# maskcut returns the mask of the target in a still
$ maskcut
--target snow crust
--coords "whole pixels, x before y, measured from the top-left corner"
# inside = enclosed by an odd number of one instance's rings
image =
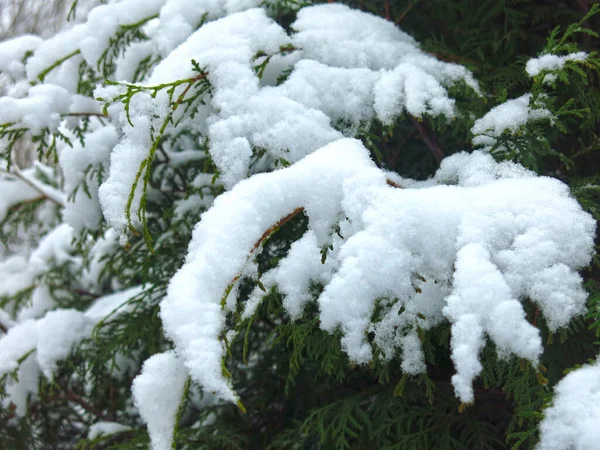
[[[452,324],[452,356],[457,372],[452,380],[458,397],[464,402],[473,402],[472,379],[482,371],[478,356],[487,335],[497,346],[501,356],[517,355],[536,364],[543,348],[538,330],[527,321],[520,301],[528,296],[539,305],[551,329],[566,325],[571,318],[584,312],[586,295],[576,270],[588,264],[592,253],[596,222],[569,196],[568,188],[557,180],[537,176],[512,163],[496,163],[490,155],[461,153],[446,159],[433,180],[400,190],[387,185],[384,173],[374,166],[365,148],[358,141],[346,139],[328,145],[281,172],[257,175],[238,184],[233,190],[218,197],[194,230],[185,264],[171,280],[167,296],[161,304],[161,316],[166,331],[195,381],[225,400],[236,401],[236,395],[220,371],[225,349],[219,338],[224,329],[227,310],[235,309],[229,301],[222,307],[223,295],[240,273],[253,274],[247,267],[249,255],[266,229],[301,206],[309,219],[310,230],[292,249],[278,267],[264,276],[268,286],[279,285],[286,296],[284,307],[296,318],[311,297],[308,291],[311,281],[322,281],[326,287],[318,299],[321,328],[331,332],[339,328],[343,331],[342,346],[352,361],[363,365],[373,359],[372,346],[364,337],[372,331],[384,358],[390,358],[399,347],[405,354],[403,370],[411,375],[425,370],[417,329],[427,329],[446,319]],[[335,250],[327,256],[332,261],[319,272],[320,248],[332,244]],[[260,298],[255,290],[243,316],[250,317]],[[375,303],[384,300],[381,320],[372,322]],[[343,241],[332,232],[338,225]]]

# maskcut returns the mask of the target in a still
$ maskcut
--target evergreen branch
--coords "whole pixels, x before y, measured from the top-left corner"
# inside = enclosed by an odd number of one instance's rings
[[[67,60],[81,53],[81,50],[78,49],[58,60],[48,67],[41,72],[37,77],[39,81],[43,83],[45,78],[47,74]]]

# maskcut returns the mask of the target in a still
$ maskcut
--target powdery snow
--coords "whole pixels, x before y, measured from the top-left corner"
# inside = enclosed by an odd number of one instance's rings
[[[250,262],[249,254],[264,231],[301,206],[309,219],[310,232],[293,247],[277,269],[264,275],[267,286],[281,284],[282,292],[290,296],[283,303],[296,318],[309,298],[310,281],[324,281],[326,287],[318,299],[321,327],[326,331],[343,330],[342,347],[354,363],[367,363],[373,358],[371,345],[364,340],[369,330],[386,357],[391,357],[398,347],[406,354],[402,370],[413,375],[425,369],[416,336],[417,327],[428,329],[445,318],[452,323],[452,356],[458,374],[452,379],[458,396],[464,403],[473,401],[471,382],[481,369],[478,356],[487,335],[497,346],[501,356],[515,354],[536,364],[542,349],[539,331],[527,322],[520,300],[529,297],[538,304],[552,329],[566,325],[571,318],[584,312],[586,295],[576,270],[590,262],[596,223],[569,195],[568,188],[557,180],[537,176],[512,163],[496,164],[490,155],[462,153],[446,159],[436,177],[424,183],[412,183],[412,188],[396,189],[387,185],[384,173],[374,166],[365,148],[357,141],[345,139],[332,143],[284,170],[255,176],[241,182],[231,191],[218,197],[195,229],[186,262],[172,280],[160,310],[164,326],[195,381],[226,400],[235,401],[237,397],[220,371],[225,346],[219,339],[225,326],[226,312],[235,308],[228,299],[225,310],[220,306],[227,288]],[[336,249],[327,259],[332,261],[319,273],[320,256],[317,250],[332,243]],[[381,322],[370,323],[377,299],[385,299]],[[250,317],[261,298],[255,290],[243,316]],[[548,279],[551,296],[538,282]],[[345,240],[333,237],[336,224]],[[549,280],[559,272],[561,283]]]
[[[141,374],[134,379],[132,387],[135,403],[143,420],[147,424],[153,450],[170,450],[178,410],[186,381],[188,377],[188,372],[186,368],[173,351],[152,355],[144,364]]]
[[[464,67],[439,61],[421,51],[410,37],[385,20],[341,5],[321,5],[302,9],[293,28],[298,31],[289,35],[261,9],[249,9],[205,24],[156,66],[144,84],[151,86],[194,77],[191,59],[207,70],[212,89],[206,105],[200,105],[195,127],[208,135],[210,156],[220,171],[220,180],[228,189],[247,176],[256,148],[265,150],[269,162],[283,160],[292,163],[345,135],[354,135],[361,125],[377,119],[389,124],[405,111],[417,117],[425,115],[454,117],[454,100],[448,97],[446,87],[462,81],[477,92],[479,86]],[[125,210],[131,187],[151,145],[149,140],[150,116],[157,116],[154,127],[158,128],[168,106],[164,94],[150,100],[146,94],[136,94],[130,110],[134,127],[129,126],[121,112],[121,121],[125,135],[112,153],[110,175],[99,191],[105,217],[117,231],[124,232],[128,219]],[[280,86],[271,86],[259,79],[254,69],[254,57],[260,52],[273,56],[280,71],[294,66],[290,77]],[[114,98],[120,90],[112,87],[96,90],[96,96],[106,99]],[[289,48],[290,43],[299,48],[287,59],[279,56],[280,48]],[[345,65],[338,60],[341,54],[359,57],[355,64]],[[139,192],[137,192],[129,217],[136,216]],[[383,47],[369,44],[375,38],[384,43]],[[183,84],[175,90],[175,98],[185,90]],[[269,73],[269,79],[275,79],[278,73]],[[344,20],[345,27],[339,27],[339,20]],[[172,16],[177,24],[182,19]]]
[[[584,52],[577,52],[562,56],[551,54],[545,54],[537,58],[529,59],[526,65],[526,72],[530,77],[534,77],[538,75],[543,71],[556,71],[562,69],[567,61],[575,61],[580,62],[585,61],[588,55]]]
[[[544,411],[544,418],[540,425],[540,441],[536,450],[563,450],[567,449],[584,450],[596,450],[600,441],[600,393],[600,366],[598,362],[570,372],[561,380],[555,388],[555,395],[551,406]]]
[[[100,421],[91,425],[88,432],[88,439],[93,440],[101,436],[119,433],[130,430],[130,427],[114,422]]]
[[[509,100],[493,108],[481,118],[476,120],[471,130],[474,136],[472,141],[475,146],[481,146],[485,150],[491,149],[496,143],[498,138],[505,132],[515,133],[530,120],[551,119],[551,112],[544,108],[532,108],[530,104],[531,94],[526,94],[516,99]]]

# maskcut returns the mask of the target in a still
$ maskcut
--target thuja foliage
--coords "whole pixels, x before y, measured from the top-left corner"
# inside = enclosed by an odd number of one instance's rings
[[[311,205],[295,204],[261,229],[245,250],[245,261],[219,294],[216,317],[228,312],[213,334],[219,339],[218,369],[201,380],[220,379],[209,389],[199,381],[198,367],[181,335],[206,329],[194,319],[195,307],[182,311],[183,319],[167,315],[164,300],[196,295],[193,278],[172,277],[204,251],[202,245],[187,247],[214,223],[225,229],[212,235],[224,240],[256,225],[251,221],[234,224],[203,212],[227,202],[242,210],[270,205],[269,189],[278,185],[265,183],[263,203],[233,202],[253,185],[239,181],[260,173],[291,173],[304,156],[346,136],[358,138],[371,157],[389,189],[408,190],[415,181],[433,177],[443,159],[461,151],[483,150],[500,162],[513,161],[540,175],[561,179],[584,210],[596,220],[600,219],[600,112],[599,5],[583,1],[343,1],[346,5],[374,16],[348,16],[337,23],[330,18],[350,9],[310,10],[317,2],[278,0],[208,5],[216,2],[122,0],[101,5],[86,17],[77,16],[80,1],[73,2],[66,31],[46,41],[30,35],[0,43],[0,244],[0,398],[0,449],[166,449],[532,449],[539,445],[539,427],[561,378],[597,358],[600,327],[600,261],[596,255],[580,272],[587,295],[586,307],[556,326],[529,294],[520,299],[527,322],[538,329],[545,349],[538,361],[505,348],[491,336],[476,353],[483,367],[472,383],[473,402],[459,393],[454,339],[457,321],[432,319],[418,310],[397,334],[421,347],[423,360],[409,365],[407,343],[387,348],[378,328],[369,328],[362,337],[371,354],[361,361],[347,339],[351,329],[324,324],[323,307],[316,300],[330,289],[326,277],[313,276],[298,315],[292,312],[285,289],[267,277],[316,226]],[[385,19],[416,39],[401,35],[392,45],[405,45],[413,60],[401,60],[404,97],[394,97],[400,88],[391,82],[378,98],[376,76],[395,70],[394,54],[380,55],[377,46],[394,49],[384,32],[369,44],[373,53],[340,49],[340,61],[334,47],[352,39],[335,33],[355,19],[375,16]],[[352,224],[342,216],[327,231],[316,258],[324,270],[340,258],[338,248],[351,238]],[[379,325],[401,300],[380,296],[365,319]],[[431,274],[414,273],[412,296],[434,283],[451,288]],[[202,262],[209,265],[235,258],[224,252]],[[431,84],[408,85],[411,73]],[[541,448],[592,448],[559,443]],[[36,161],[18,163],[29,148]],[[337,104],[350,91],[355,102]],[[238,12],[240,20],[218,25]],[[398,318],[406,313],[407,305],[396,308]],[[377,31],[383,22],[364,23]],[[173,361],[163,372],[152,368]],[[245,10],[256,5],[265,15]]]

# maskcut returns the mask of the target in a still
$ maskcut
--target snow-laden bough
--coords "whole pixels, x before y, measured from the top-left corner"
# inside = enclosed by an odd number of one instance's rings
[[[283,306],[296,318],[311,298],[308,289],[314,279],[325,286],[318,300],[321,328],[328,331],[342,330],[342,346],[352,362],[363,364],[373,359],[372,345],[364,337],[371,331],[384,359],[402,353],[403,371],[411,375],[424,371],[424,359],[416,329],[426,330],[446,319],[452,325],[451,354],[457,372],[452,381],[460,401],[473,402],[472,380],[482,371],[478,356],[487,336],[495,343],[501,356],[517,355],[536,365],[543,350],[539,330],[527,321],[521,302],[528,297],[539,307],[552,331],[567,324],[571,318],[584,311],[586,297],[577,270],[590,262],[596,223],[569,194],[567,186],[555,179],[538,176],[513,163],[496,163],[491,156],[478,152],[472,154],[460,153],[446,159],[433,179],[422,182],[403,180],[403,190],[388,184],[385,173],[375,166],[361,142],[344,138],[322,148],[287,169],[251,177],[218,198],[196,226],[184,266],[174,275],[160,309],[164,328],[193,379],[225,400],[239,400],[222,371],[226,314],[236,308],[234,295],[222,300],[239,277],[266,230],[301,208],[309,219],[309,230],[275,269],[264,275],[268,285],[278,285],[287,296]],[[253,292],[243,317],[250,317],[260,298]],[[331,244],[333,249],[321,271],[320,249]],[[373,324],[370,319],[378,301],[383,308],[381,319]]]

